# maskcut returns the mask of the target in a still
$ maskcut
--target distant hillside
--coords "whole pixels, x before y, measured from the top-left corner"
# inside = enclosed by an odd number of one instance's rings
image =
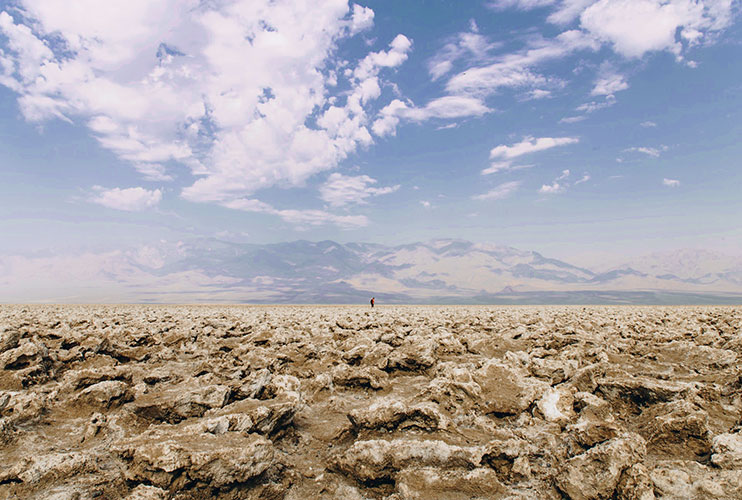
[[[395,246],[373,244],[299,241],[263,245],[231,243],[214,239],[198,239],[187,242],[142,247],[131,251],[57,258],[0,257],[0,300],[7,302],[42,301],[73,302],[250,302],[273,303],[364,303],[373,295],[382,303],[742,303],[742,259],[710,252],[690,250],[650,255],[601,272],[543,256],[538,252],[458,240],[438,240]]]

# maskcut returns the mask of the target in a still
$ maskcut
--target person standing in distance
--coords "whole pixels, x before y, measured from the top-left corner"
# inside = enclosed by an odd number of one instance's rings
[[[373,296],[370,301],[370,304],[373,309],[375,303],[375,299]]]

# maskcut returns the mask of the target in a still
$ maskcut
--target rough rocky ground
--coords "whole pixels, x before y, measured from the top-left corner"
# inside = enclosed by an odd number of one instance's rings
[[[101,306],[0,306],[0,498],[79,499],[404,499],[742,499],[742,307],[377,307]]]

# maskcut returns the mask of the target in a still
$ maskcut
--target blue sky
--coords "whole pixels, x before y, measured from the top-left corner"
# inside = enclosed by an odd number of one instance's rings
[[[221,1],[163,0],[93,1],[17,0],[0,3],[0,254],[30,253],[47,255],[106,250],[204,236],[234,241],[264,243],[300,239],[400,243],[437,238],[462,238],[537,250],[574,261],[692,246],[736,254],[742,246],[742,168],[742,53],[739,2],[724,0],[509,0],[482,2]]]

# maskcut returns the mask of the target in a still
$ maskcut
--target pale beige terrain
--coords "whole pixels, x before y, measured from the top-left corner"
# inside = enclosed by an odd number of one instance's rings
[[[423,499],[742,499],[742,307],[403,307],[93,306],[0,306],[0,498],[77,499]]]

